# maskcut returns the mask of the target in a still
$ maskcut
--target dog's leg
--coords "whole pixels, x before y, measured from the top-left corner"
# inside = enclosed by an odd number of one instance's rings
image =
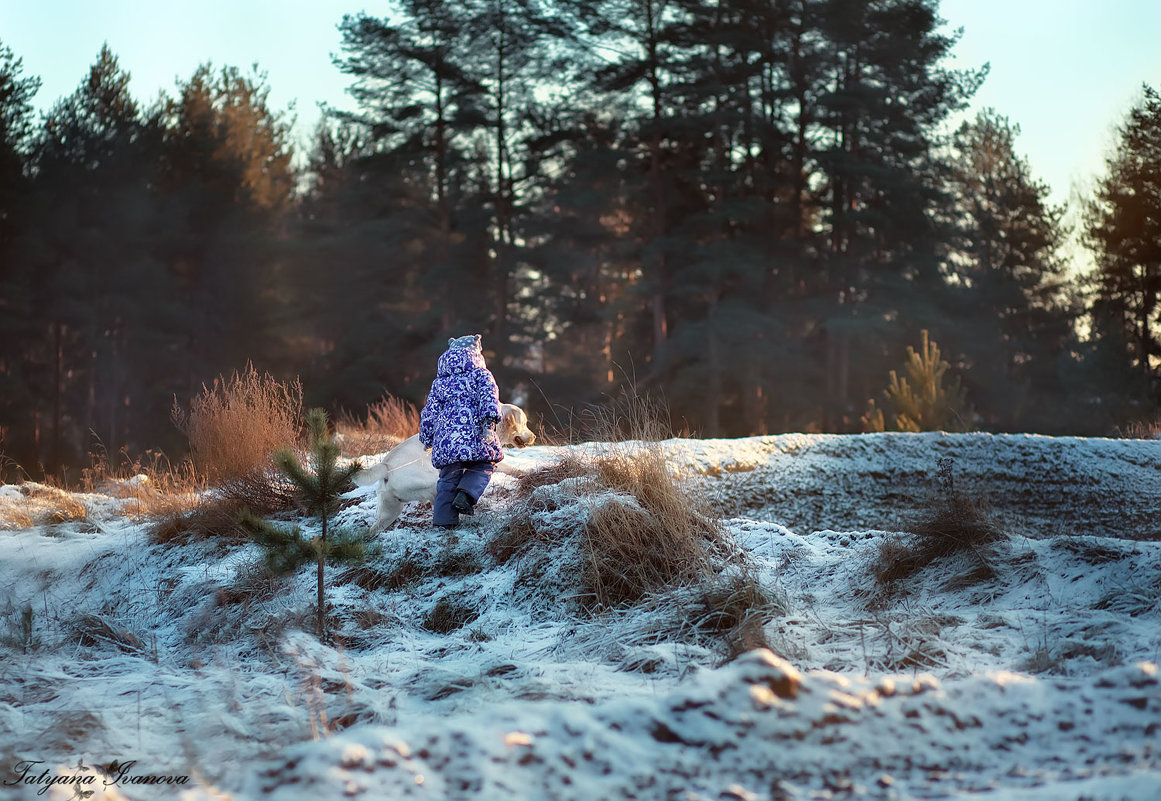
[[[378,513],[375,528],[376,533],[386,530],[399,516],[404,503],[397,497],[385,483],[381,483],[377,492],[377,501]]]

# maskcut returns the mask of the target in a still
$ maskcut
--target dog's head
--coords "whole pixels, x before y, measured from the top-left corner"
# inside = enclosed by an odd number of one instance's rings
[[[528,429],[526,413],[519,407],[512,404],[501,404],[501,420],[498,426],[498,434],[502,446],[523,448],[533,444],[536,439],[535,435]]]

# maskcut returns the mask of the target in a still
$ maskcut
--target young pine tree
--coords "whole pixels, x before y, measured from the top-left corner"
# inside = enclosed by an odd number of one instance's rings
[[[280,528],[247,512],[243,513],[242,522],[253,538],[266,551],[265,564],[274,572],[282,574],[293,572],[312,558],[317,560],[318,629],[320,637],[326,640],[325,615],[324,566],[327,557],[338,561],[359,561],[364,558],[363,542],[345,532],[338,532],[328,540],[330,521],[339,509],[340,493],[349,486],[352,477],[362,466],[356,461],[345,467],[338,467],[339,446],[327,431],[327,416],[324,410],[315,407],[308,414],[311,460],[309,467],[302,464],[291,449],[282,449],[274,455],[275,464],[295,485],[302,505],[306,513],[319,519],[321,528],[319,537],[306,540],[297,526],[290,529]]]
[[[922,330],[922,350],[918,354],[911,346],[907,347],[906,377],[899,376],[895,370],[890,371],[890,380],[884,396],[893,419],[893,430],[912,432],[937,430],[950,431],[965,431],[969,429],[974,414],[966,399],[966,393],[957,379],[945,385],[944,377],[950,365],[942,359],[938,345],[929,339],[928,331]],[[883,410],[876,407],[872,398],[868,411],[863,417],[864,430],[874,432],[887,430]]]

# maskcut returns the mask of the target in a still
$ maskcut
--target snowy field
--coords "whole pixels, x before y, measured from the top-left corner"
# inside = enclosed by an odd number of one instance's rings
[[[692,587],[672,587],[633,606],[594,614],[578,605],[579,531],[600,500],[582,479],[551,481],[524,498],[512,476],[498,474],[474,516],[451,538],[429,527],[430,506],[411,503],[396,526],[379,537],[383,552],[365,569],[327,568],[334,647],[313,636],[314,568],[280,582],[260,576],[257,547],[202,541],[180,546],[149,543],[151,521],[131,518],[114,492],[66,496],[36,485],[0,487],[0,520],[19,521],[0,535],[0,798],[101,799],[577,799],[1017,799],[1029,801],[1161,800],[1161,441],[938,434],[788,435],[730,440],[673,440],[661,443],[688,491],[711,503],[737,553],[721,570],[745,570],[770,600],[759,632],[769,647],[732,655],[725,640],[698,626]],[[981,574],[975,552],[940,558],[894,588],[874,580],[885,542],[904,542],[940,496],[936,465],[949,457],[957,489],[988,501],[991,521],[1002,531]],[[558,537],[509,552],[496,546],[517,515]],[[553,465],[567,449],[536,447],[512,455],[509,462],[529,472]],[[375,519],[373,496],[352,498],[339,522],[363,530]]]

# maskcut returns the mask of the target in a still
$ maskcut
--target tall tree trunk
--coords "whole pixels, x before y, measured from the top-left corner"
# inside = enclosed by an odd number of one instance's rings
[[[722,371],[720,345],[716,329],[715,315],[718,303],[718,292],[712,292],[706,323],[706,351],[707,371],[705,415],[705,435],[709,437],[719,437],[721,433],[720,414],[722,399]]]
[[[655,8],[654,0],[646,0],[645,5],[647,32],[646,48],[648,56],[648,69],[652,100],[653,128],[650,144],[650,156],[649,179],[653,209],[652,233],[655,243],[666,237],[668,225],[665,193],[662,173],[661,154],[662,135],[661,131],[662,107],[659,56],[659,35],[658,28],[660,10]],[[653,344],[653,367],[655,371],[660,363],[662,350],[668,337],[667,304],[669,285],[667,260],[664,248],[656,247],[651,271],[653,282],[653,292],[651,301]]]
[[[317,622],[320,639],[327,641],[327,634],[325,620],[324,568],[327,543],[327,517],[325,512],[322,516],[321,540],[318,557],[317,572],[317,607],[318,611]]]
[[[57,320],[53,323],[54,355],[53,388],[51,434],[49,440],[49,453],[46,462],[46,470],[53,473],[60,468],[62,456],[62,440],[64,376],[64,339],[65,325]]]
[[[498,18],[497,33],[496,98],[496,171],[495,204],[496,222],[494,300],[494,319],[491,347],[495,353],[496,367],[503,367],[507,353],[508,323],[509,266],[511,239],[509,181],[505,177],[505,164],[510,162],[507,146],[505,122],[506,102],[506,62],[505,58],[506,38],[506,21],[501,7]]]

